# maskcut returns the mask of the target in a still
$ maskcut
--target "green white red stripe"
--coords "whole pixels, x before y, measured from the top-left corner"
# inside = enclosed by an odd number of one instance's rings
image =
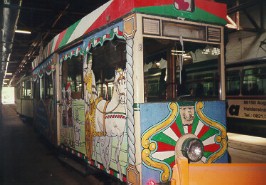
[[[43,58],[46,58],[59,49],[85,35],[88,35],[93,31],[121,18],[130,13],[137,12],[148,14],[164,16],[171,17],[182,17],[189,20],[210,23],[225,25],[226,23],[226,4],[217,3],[212,1],[202,0],[195,0],[195,12],[186,12],[178,10],[174,8],[174,0],[130,0],[126,1],[122,0],[111,0],[106,3],[80,20],[75,23],[65,30],[56,36],[54,38],[44,49]]]

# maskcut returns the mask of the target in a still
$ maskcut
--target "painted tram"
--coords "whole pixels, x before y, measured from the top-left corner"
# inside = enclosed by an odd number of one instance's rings
[[[224,58],[223,27],[226,23],[226,5],[208,0],[183,1],[179,0],[111,0],[72,25],[52,39],[33,63],[32,81],[33,113],[34,126],[50,143],[73,156],[82,160],[85,165],[93,166],[129,184],[146,184],[169,183],[174,175],[172,169],[176,162],[176,157],[187,157],[190,163],[228,163],[227,147],[226,120]],[[210,75],[206,71],[216,69],[215,78],[219,82],[215,86],[210,80]]]

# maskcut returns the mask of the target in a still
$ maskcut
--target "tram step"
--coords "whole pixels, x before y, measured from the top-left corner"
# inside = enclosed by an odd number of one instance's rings
[[[81,164],[74,160],[65,156],[60,155],[56,157],[58,158],[58,160],[64,164],[72,168],[83,175],[87,175],[88,173],[86,166]]]

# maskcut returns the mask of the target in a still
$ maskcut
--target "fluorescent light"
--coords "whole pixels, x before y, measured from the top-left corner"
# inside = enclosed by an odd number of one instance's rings
[[[8,75],[12,75],[12,73],[5,72],[7,73],[4,74]]]
[[[26,30],[15,30],[16,33],[27,34],[31,34],[31,32]]]

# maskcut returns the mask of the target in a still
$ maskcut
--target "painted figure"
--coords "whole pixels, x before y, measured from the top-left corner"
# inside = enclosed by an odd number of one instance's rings
[[[110,101],[102,100],[99,101],[96,106],[95,119],[95,128],[93,128],[94,144],[94,153],[96,163],[97,161],[97,156],[96,149],[98,142],[100,146],[100,154],[103,165],[108,172],[110,165],[113,146],[112,148],[112,140],[116,137],[118,142],[117,142],[115,147],[116,149],[114,154],[115,156],[115,162],[117,165],[117,171],[119,172],[119,176],[122,181],[122,177],[123,179],[122,171],[119,159],[119,156],[123,139],[126,123],[126,83],[125,72],[121,69],[115,70],[114,88],[111,100]]]
[[[85,120],[85,135],[86,151],[88,159],[91,159],[93,150],[92,144],[93,136],[92,132],[92,128],[94,124],[95,111],[96,107],[95,106],[95,102],[97,98],[97,94],[95,78],[94,73],[92,69],[92,60],[90,57],[88,60],[88,63],[85,62],[84,67],[84,74],[85,92],[85,98],[84,96],[85,102],[85,113],[86,111]]]

